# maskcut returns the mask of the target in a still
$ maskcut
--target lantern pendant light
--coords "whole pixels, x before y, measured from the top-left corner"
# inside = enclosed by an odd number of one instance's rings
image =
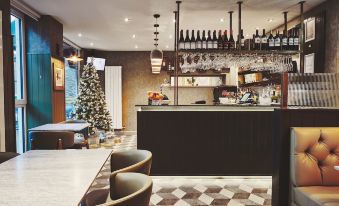
[[[155,30],[154,35],[155,33],[155,40],[154,38],[155,44],[154,42],[155,49],[152,50],[150,56],[152,69],[152,73],[155,74],[159,74],[161,70],[161,67],[163,59],[163,53],[162,51],[158,49],[158,35],[159,33],[157,29],[158,29],[159,25],[157,22],[157,19],[161,16],[158,14],[154,14],[154,18],[156,19],[156,23],[154,24]]]

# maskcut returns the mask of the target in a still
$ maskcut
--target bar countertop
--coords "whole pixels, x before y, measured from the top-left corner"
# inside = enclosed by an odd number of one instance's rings
[[[275,111],[273,110],[280,107],[275,106],[263,105],[243,105],[239,104],[225,105],[215,105],[197,104],[194,104],[190,105],[138,105],[134,106],[136,107],[138,111]]]

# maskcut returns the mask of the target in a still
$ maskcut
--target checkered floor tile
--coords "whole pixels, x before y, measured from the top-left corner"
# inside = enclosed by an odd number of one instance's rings
[[[164,206],[168,206],[172,205],[177,206],[205,206],[209,205],[216,206],[226,205],[233,206],[271,205],[271,185],[272,179],[270,178],[218,178],[172,177],[153,177],[153,190],[150,202],[150,205]],[[115,151],[120,151],[136,149],[137,138],[135,134],[129,135],[123,134],[121,135],[116,135],[115,138],[120,138],[121,143],[114,144],[110,147]],[[98,189],[109,188],[110,162],[107,161],[88,192]]]

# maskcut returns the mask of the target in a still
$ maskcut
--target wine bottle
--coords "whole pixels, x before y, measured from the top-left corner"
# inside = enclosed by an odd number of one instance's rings
[[[227,30],[224,31],[223,42],[223,49],[225,50],[229,50],[229,40],[227,34]]]
[[[190,49],[190,41],[189,34],[189,30],[186,30],[186,35],[185,39],[184,43],[185,41],[184,48],[186,50]]]
[[[223,49],[223,43],[222,32],[223,31],[219,30],[218,39],[218,49],[221,50]]]
[[[244,50],[245,48],[245,39],[243,33],[243,29],[241,29],[241,36],[240,34],[241,42],[240,40],[241,45],[241,49]]]
[[[294,50],[299,50],[299,32],[298,28],[295,28],[294,41]]]
[[[281,46],[282,50],[288,50],[288,38],[286,34],[286,29],[285,31],[284,29],[283,34],[281,41]]]
[[[235,48],[235,42],[233,36],[233,32],[231,29],[230,33],[229,44],[229,50],[234,50]]]
[[[213,49],[218,49],[218,38],[217,40],[216,30],[214,30],[213,33],[213,40],[212,38],[213,44]]]
[[[260,38],[258,29],[256,29],[256,33],[254,39],[255,46],[255,50],[260,50],[261,38]]]
[[[252,37],[251,50],[256,50],[255,39],[255,34],[253,34]]]
[[[276,36],[274,38],[274,46],[275,50],[280,50],[281,48],[281,39],[279,33],[279,31],[276,31]]]
[[[184,41],[183,30],[180,31],[179,46],[179,50],[183,50],[185,47],[184,43],[185,45]]]
[[[290,31],[289,29],[288,36],[288,50],[294,50],[294,42],[293,29],[291,29]]]
[[[268,41],[265,31],[265,29],[263,29],[263,33],[261,37],[261,50],[268,50]]]
[[[203,30],[202,35],[202,49],[207,49],[207,42],[205,34],[205,30]]]
[[[194,30],[192,30],[190,42],[190,49],[196,49],[196,38],[195,40]]]
[[[268,50],[274,50],[275,45],[274,38],[272,33],[272,29],[271,31],[268,39]]]
[[[200,37],[200,32],[198,29],[197,34],[196,45],[196,49],[201,49],[202,47],[202,41]]]
[[[211,36],[211,32],[212,31],[208,30],[207,45],[207,49],[213,49],[213,42]]]

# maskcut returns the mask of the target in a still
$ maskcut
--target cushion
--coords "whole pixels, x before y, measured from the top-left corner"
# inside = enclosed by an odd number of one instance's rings
[[[293,188],[293,191],[294,201],[297,205],[306,206],[339,206],[339,187],[321,186],[312,186],[308,187],[297,187]]]
[[[334,169],[334,165],[339,165],[339,128],[316,128],[299,127],[295,128],[292,128],[291,147],[291,178],[294,185],[299,187],[306,186],[339,186],[339,172]]]

